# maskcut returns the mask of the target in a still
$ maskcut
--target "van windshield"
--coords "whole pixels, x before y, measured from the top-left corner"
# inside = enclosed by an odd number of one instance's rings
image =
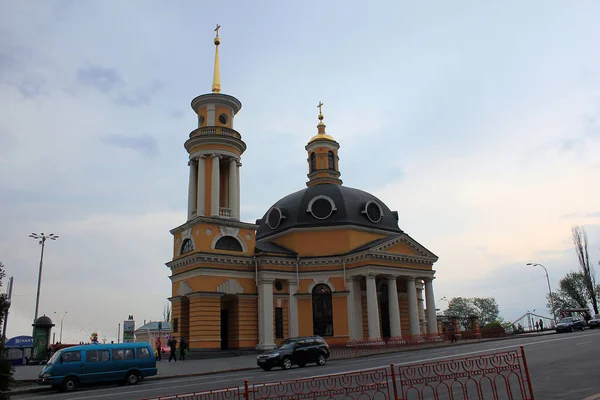
[[[57,361],[61,354],[63,350],[58,350],[60,351],[55,352],[48,362],[47,361],[46,365],[53,365]]]

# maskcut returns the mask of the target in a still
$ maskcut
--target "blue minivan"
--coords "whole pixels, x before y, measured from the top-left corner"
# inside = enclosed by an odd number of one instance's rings
[[[81,345],[65,348],[58,351],[52,356],[40,373],[37,382],[43,385],[50,385],[57,389],[70,392],[75,390],[80,384],[84,385],[88,383],[118,381],[130,384],[135,384],[145,377],[157,375],[156,359],[150,345],[144,341],[138,343],[100,344]]]

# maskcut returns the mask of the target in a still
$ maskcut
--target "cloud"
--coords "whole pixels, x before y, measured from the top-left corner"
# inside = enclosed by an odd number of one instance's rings
[[[138,107],[143,105],[147,105],[150,103],[152,96],[159,92],[163,87],[163,83],[155,80],[148,84],[148,85],[137,88],[130,93],[125,93],[120,95],[115,99],[115,103],[120,105],[124,105],[130,107]]]
[[[159,153],[157,142],[153,136],[146,134],[135,136],[129,136],[117,134],[110,135],[107,135],[100,138],[103,143],[126,149],[134,150],[145,156],[154,157],[158,155]]]
[[[108,92],[123,84],[123,82],[119,74],[115,69],[98,66],[91,66],[86,68],[82,68],[77,71],[76,80],[78,83],[92,87],[104,93]]]
[[[600,218],[600,211],[596,211],[598,212],[575,212],[561,215],[561,218],[567,219],[582,218]]]

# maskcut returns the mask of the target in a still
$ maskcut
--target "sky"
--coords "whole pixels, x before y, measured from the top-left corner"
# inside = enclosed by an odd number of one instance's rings
[[[242,220],[253,222],[280,198],[305,186],[307,170],[305,144],[316,132],[318,102],[322,100],[327,132],[340,143],[340,168],[345,185],[372,192],[399,214],[399,227],[438,256],[434,286],[439,308],[445,309],[444,297],[495,297],[503,319],[514,320],[530,309],[545,315],[547,284],[543,268],[525,266],[526,262],[541,263],[547,268],[553,289],[563,275],[579,267],[570,232],[573,225],[585,226],[589,239],[591,259],[596,267],[600,256],[600,51],[600,2],[520,1],[488,2],[464,1],[330,1],[326,2],[232,1],[202,3],[195,1],[0,1],[0,259],[7,273],[2,289],[15,277],[6,336],[31,335],[41,246],[27,236],[33,232],[60,235],[45,247],[39,314],[52,317],[57,341],[62,319],[62,342],[88,341],[92,331],[109,340],[116,340],[120,323],[133,313],[137,322],[162,319],[171,289],[167,262],[173,258],[171,229],[186,222],[188,182],[187,154],[182,144],[198,123],[189,101],[211,90],[214,55],[214,26],[220,24],[221,91],[236,97],[244,104],[234,123],[248,147],[242,158],[241,183]]]

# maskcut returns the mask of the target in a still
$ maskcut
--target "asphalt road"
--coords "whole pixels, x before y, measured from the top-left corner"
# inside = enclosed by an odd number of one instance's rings
[[[72,394],[44,392],[11,396],[16,399],[100,399],[104,400],[121,399],[139,399],[157,396],[199,391],[218,388],[243,386],[244,379],[254,382],[278,381],[386,366],[390,364],[407,364],[473,356],[516,349],[520,346],[524,346],[535,396],[537,400],[556,399],[581,400],[587,397],[600,393],[600,330],[588,330],[584,332],[579,332],[486,342],[397,353],[385,354],[355,359],[331,360],[323,367],[310,366],[283,371],[278,368],[266,373],[260,369],[230,373],[223,373],[192,377],[145,381],[133,386],[106,385],[80,389]]]

